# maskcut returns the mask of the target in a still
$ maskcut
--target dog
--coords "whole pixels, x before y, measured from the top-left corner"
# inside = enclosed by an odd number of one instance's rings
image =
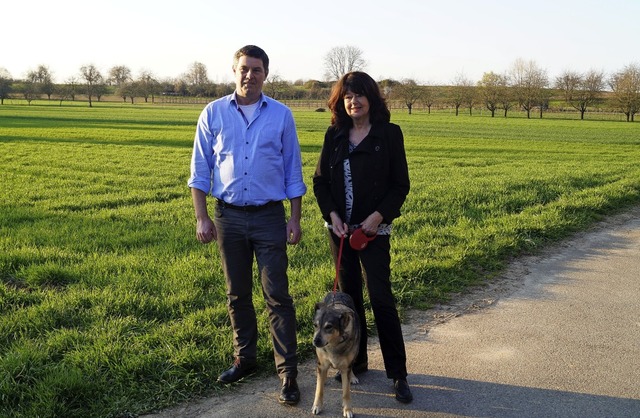
[[[334,291],[326,295],[322,302],[316,304],[313,324],[315,329],[313,343],[316,348],[317,362],[317,376],[316,389],[312,412],[315,416],[320,413],[323,405],[324,386],[327,378],[327,374],[330,367],[340,371],[342,377],[342,396],[343,418],[353,418],[353,413],[351,403],[351,384],[360,383],[352,371],[352,366],[358,354],[360,339],[360,320],[355,310],[354,302],[348,294]]]

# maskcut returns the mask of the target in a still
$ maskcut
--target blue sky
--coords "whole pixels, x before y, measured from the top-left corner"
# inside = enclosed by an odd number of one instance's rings
[[[196,61],[206,65],[211,80],[217,82],[232,81],[232,54],[244,44],[256,44],[265,49],[271,59],[271,73],[290,81],[324,78],[323,58],[330,49],[337,46],[351,45],[361,49],[368,64],[366,71],[375,78],[412,78],[421,83],[451,83],[459,74],[476,82],[487,71],[506,72],[517,58],[532,60],[552,78],[567,69],[582,71],[596,69],[610,73],[632,63],[640,63],[640,0],[542,0],[519,2],[504,0],[361,0],[357,1],[253,0],[183,0],[177,1],[151,0],[5,0],[0,8],[3,16],[0,28],[0,68],[6,68],[14,78],[21,78],[40,64],[48,65],[58,83],[77,74],[81,65],[94,64],[106,75],[112,66],[127,65],[136,76],[144,68],[160,78],[180,76]]]

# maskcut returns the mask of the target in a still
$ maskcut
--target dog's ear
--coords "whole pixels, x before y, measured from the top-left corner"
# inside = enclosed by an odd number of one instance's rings
[[[346,330],[350,323],[351,319],[351,315],[350,315],[346,313],[341,313],[340,317],[341,331],[342,331]]]
[[[325,306],[325,304],[321,302],[317,302],[315,305],[315,311],[317,311]]]

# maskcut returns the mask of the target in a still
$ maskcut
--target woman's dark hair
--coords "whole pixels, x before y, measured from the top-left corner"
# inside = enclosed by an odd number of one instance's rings
[[[239,60],[242,56],[246,56],[262,60],[263,65],[266,75],[269,71],[269,59],[265,51],[259,47],[254,45],[246,45],[238,50],[235,54],[234,57],[233,67],[235,68],[238,64]]]
[[[358,71],[346,73],[339,81],[334,84],[328,103],[328,106],[332,113],[331,124],[340,128],[351,127],[353,123],[344,106],[344,97],[348,91],[365,96],[369,102],[370,107],[369,112],[370,121],[372,124],[390,121],[390,113],[385,100],[380,91],[378,84],[368,74]]]

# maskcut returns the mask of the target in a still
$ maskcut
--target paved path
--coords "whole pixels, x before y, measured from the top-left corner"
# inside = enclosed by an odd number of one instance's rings
[[[640,207],[630,212],[617,216],[539,256],[518,260],[493,284],[459,296],[450,304],[424,312],[411,312],[404,326],[408,355],[409,382],[413,389],[415,401],[408,405],[399,404],[392,396],[392,384],[384,375],[380,352],[374,339],[370,345],[369,354],[371,370],[361,376],[361,384],[354,387],[353,404],[356,417],[498,417],[502,418],[551,417],[599,418],[604,417],[640,417]],[[250,380],[237,386],[227,395],[197,401],[168,410],[147,418],[282,417],[309,417],[315,385],[314,363],[310,361],[301,365],[299,380],[303,399],[297,407],[283,407],[276,402],[278,377]],[[325,391],[325,409],[320,416],[333,417],[341,416],[339,383],[331,379]]]

